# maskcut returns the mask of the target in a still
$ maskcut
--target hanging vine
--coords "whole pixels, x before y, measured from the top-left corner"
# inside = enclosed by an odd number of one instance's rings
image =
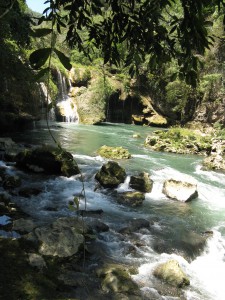
[[[50,86],[51,72],[52,60],[53,54],[56,54],[58,58],[64,67],[69,71],[72,67],[69,58],[62,52],[56,48],[57,33],[60,33],[60,26],[65,26],[63,22],[64,17],[61,17],[53,0],[49,0],[50,6],[42,13],[47,15],[40,17],[38,25],[40,25],[44,20],[51,24],[50,28],[38,28],[33,30],[32,35],[37,38],[49,36],[50,43],[50,47],[40,48],[31,53],[29,60],[33,69],[37,71],[35,78],[37,80],[41,79],[43,76],[47,76],[47,86],[46,105],[47,103],[46,112],[46,122],[48,131],[53,141],[60,150],[60,155],[66,159],[71,160],[71,155],[64,149],[62,147],[59,141],[55,137],[52,132],[49,123],[49,112],[52,107],[52,103],[49,102],[49,94]],[[80,207],[80,198],[83,197],[84,199],[84,209],[87,210],[87,202],[85,190],[84,179],[83,175],[75,159],[72,158],[74,163],[78,170],[81,178],[82,188],[81,192],[79,197],[74,197],[73,201],[69,203],[69,208],[78,211]]]

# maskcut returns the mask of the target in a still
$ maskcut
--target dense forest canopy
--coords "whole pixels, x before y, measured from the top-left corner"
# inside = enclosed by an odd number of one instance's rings
[[[17,117],[19,113],[25,111],[32,114],[36,109],[33,103],[37,103],[39,95],[37,81],[47,82],[47,78],[49,71],[51,76],[49,85],[51,98],[55,99],[58,92],[53,70],[59,69],[66,75],[65,68],[69,69],[77,63],[85,66],[96,65],[106,66],[110,70],[116,70],[122,80],[125,87],[131,76],[136,75],[139,80],[139,86],[143,87],[151,99],[155,100],[156,106],[162,114],[179,121],[190,120],[197,105],[203,101],[219,104],[224,97],[224,64],[225,60],[224,51],[224,1],[160,0],[145,1],[141,0],[134,1],[100,0],[91,1],[83,0],[46,0],[47,8],[42,15],[31,11],[27,6],[25,0],[0,0],[0,65],[2,77],[2,83],[0,87],[1,97],[0,107],[2,113],[6,111],[12,113]],[[50,73],[49,57],[53,66]]]
[[[198,76],[197,72],[199,64],[199,56],[203,55],[205,51],[213,43],[214,39],[209,30],[212,25],[212,20],[211,16],[215,13],[223,14],[225,2],[221,0],[215,1],[201,0],[203,1],[185,0],[180,1],[174,0],[154,0],[150,1],[136,0],[127,1],[111,0],[102,1],[98,0],[93,1],[81,0],[77,1],[65,0],[47,0],[46,2],[49,6],[45,11],[40,21],[50,21],[57,30],[60,34],[62,28],[66,28],[66,39],[71,47],[76,47],[88,56],[95,48],[100,49],[104,59],[104,63],[108,63],[118,65],[122,62],[125,66],[130,65],[130,73],[138,72],[142,63],[145,62],[151,70],[158,68],[163,64],[175,58],[179,66],[179,72],[175,75],[185,76],[188,83],[195,84]]]

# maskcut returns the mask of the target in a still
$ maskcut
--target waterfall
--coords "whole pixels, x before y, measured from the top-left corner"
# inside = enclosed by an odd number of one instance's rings
[[[77,108],[71,97],[69,97],[69,94],[72,87],[70,80],[68,84],[67,84],[65,76],[63,76],[59,70],[57,70],[58,82],[58,87],[59,91],[57,99],[57,105],[59,109],[61,117],[62,115],[63,117],[63,121],[68,122],[79,123],[79,116],[77,112]]]
[[[48,94],[47,88],[44,82],[40,82],[39,84],[40,90],[41,108],[41,118],[42,120],[46,118],[46,106],[51,103],[52,103],[52,98],[51,100],[50,94]],[[50,121],[55,121],[55,111],[53,107],[49,110],[48,115]]]

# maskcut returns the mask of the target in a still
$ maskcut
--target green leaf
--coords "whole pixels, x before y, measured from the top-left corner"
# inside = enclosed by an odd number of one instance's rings
[[[72,66],[70,62],[70,59],[66,56],[60,51],[56,49],[54,49],[54,51],[57,55],[60,61],[64,67],[68,70],[69,70],[73,67]]]
[[[73,198],[74,203],[76,206],[76,210],[79,210],[79,198],[78,197],[74,197],[74,200]]]
[[[46,28],[43,28],[39,29],[35,29],[35,30],[31,32],[31,35],[34,37],[42,37],[47,35],[51,33],[52,33],[52,29]]]
[[[76,210],[73,205],[69,204],[68,207],[71,211],[75,211]]]
[[[33,52],[31,54],[29,58],[31,64],[34,69],[38,69],[42,67],[45,63],[49,57],[51,53],[51,48],[42,48],[37,50],[36,50]]]

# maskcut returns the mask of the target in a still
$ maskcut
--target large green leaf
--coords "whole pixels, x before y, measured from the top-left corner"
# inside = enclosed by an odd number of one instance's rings
[[[36,50],[33,52],[31,54],[29,58],[31,64],[34,69],[38,69],[42,67],[45,63],[49,57],[51,53],[51,48],[42,48],[37,50]]]
[[[68,57],[64,55],[65,54],[60,51],[56,49],[54,49],[54,51],[57,55],[60,61],[67,70],[69,70],[73,67],[72,66]]]

